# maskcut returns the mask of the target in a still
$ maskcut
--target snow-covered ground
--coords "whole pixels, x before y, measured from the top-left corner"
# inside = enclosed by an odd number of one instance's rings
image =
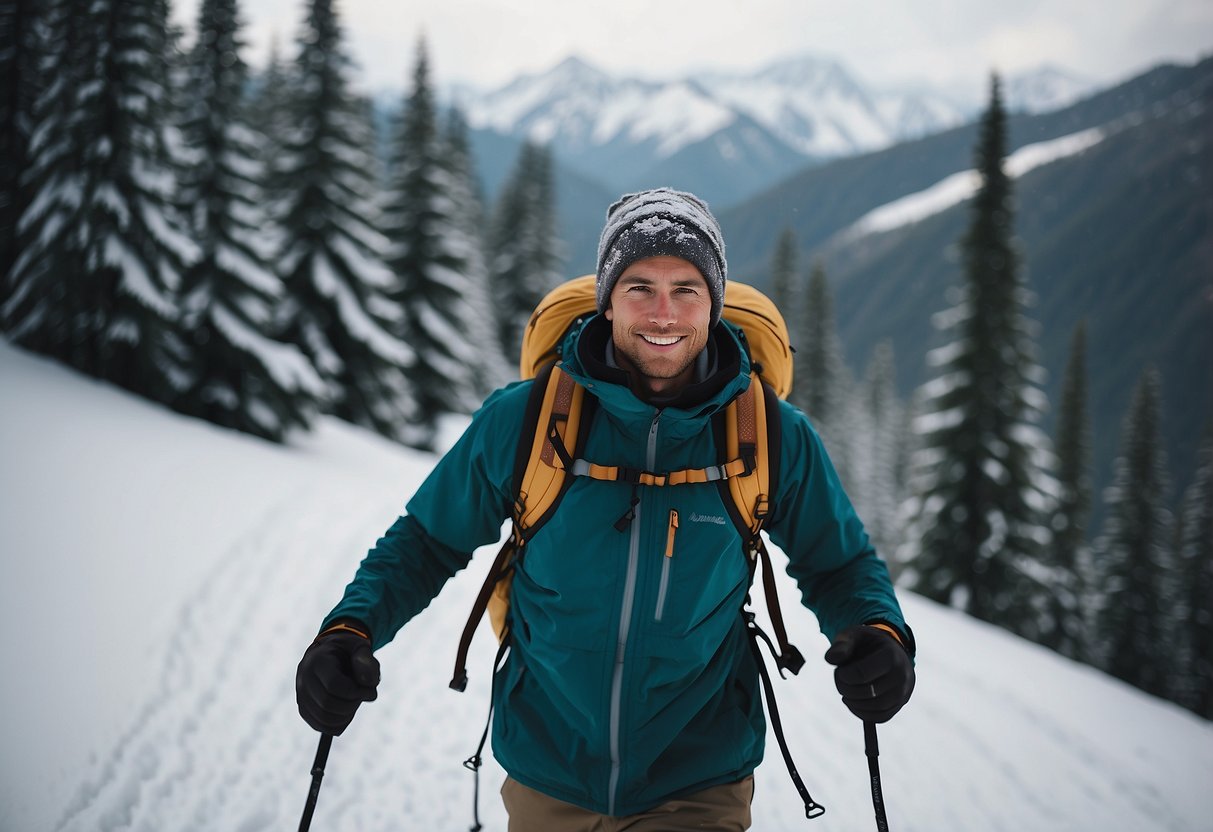
[[[292,687],[296,660],[370,544],[392,521],[433,460],[332,420],[286,449],[230,433],[164,411],[0,342],[0,826],[3,832],[138,830],[294,830],[302,808],[317,738],[296,715]],[[920,643],[918,688],[908,709],[881,731],[882,765],[891,827],[896,830],[1209,830],[1213,821],[1213,725],[999,631],[912,596],[903,601]],[[385,672],[380,696],[334,744],[313,830],[464,830],[469,825],[472,779],[461,763],[476,746],[485,713],[492,636],[483,628],[474,651],[469,692],[459,695],[446,689],[458,633],[488,560],[482,556],[379,655]],[[754,830],[861,830],[873,828],[861,727],[837,701],[826,664],[814,658],[798,678],[777,685],[791,744],[804,779],[827,813],[807,822],[774,747],[758,775]],[[819,657],[826,647],[810,614],[795,614],[793,586],[783,584],[792,635],[809,657]],[[505,830],[504,815],[495,794],[503,773],[491,762],[483,772],[482,816],[489,830]]]

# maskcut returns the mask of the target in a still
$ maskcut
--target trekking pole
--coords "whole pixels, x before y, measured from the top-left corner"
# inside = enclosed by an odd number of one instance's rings
[[[308,832],[316,805],[325,767],[333,739],[333,734],[323,733],[320,738],[316,754],[311,772],[312,780],[299,827],[299,832]]]
[[[888,824],[885,809],[878,760],[879,750],[875,723],[864,720],[865,751],[868,761],[872,798],[878,832],[888,832]]]

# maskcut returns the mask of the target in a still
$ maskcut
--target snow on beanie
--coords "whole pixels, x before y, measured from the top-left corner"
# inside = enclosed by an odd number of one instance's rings
[[[691,262],[705,278],[712,301],[711,325],[715,326],[721,315],[727,269],[723,237],[719,224],[704,202],[692,194],[665,188],[657,188],[623,196],[608,209],[606,223],[599,241],[597,267],[597,308],[601,312],[607,308],[613,287],[625,269],[637,260],[660,255],[676,256]]]

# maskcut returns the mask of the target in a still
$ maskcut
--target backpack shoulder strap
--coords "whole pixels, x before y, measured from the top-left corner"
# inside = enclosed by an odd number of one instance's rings
[[[768,613],[779,649],[776,658],[778,668],[797,674],[804,663],[803,655],[788,639],[779,603],[770,556],[761,533],[773,509],[773,501],[779,487],[782,428],[778,397],[774,389],[753,372],[750,386],[729,405],[715,425],[717,444],[725,457],[753,459],[752,475],[730,478],[718,484],[732,520],[742,536],[751,584],[761,561],[763,585]]]
[[[558,461],[557,446],[579,449],[584,445],[597,400],[553,362],[544,366],[534,379],[528,398],[516,449],[512,481],[514,494],[511,535],[501,547],[476,598],[460,639],[450,687],[461,692],[467,685],[466,661],[471,642],[480,621],[487,611],[500,641],[504,642],[508,634],[506,624],[510,584],[515,563],[522,557],[526,543],[553,514],[573,479]]]
[[[514,481],[515,500],[514,521],[524,539],[528,539],[551,517],[572,481],[562,461],[566,447],[576,454],[584,444],[585,433],[592,418],[592,405],[597,400],[555,363],[546,366],[536,378],[521,433],[515,462]],[[586,402],[591,403],[591,409],[587,412]]]

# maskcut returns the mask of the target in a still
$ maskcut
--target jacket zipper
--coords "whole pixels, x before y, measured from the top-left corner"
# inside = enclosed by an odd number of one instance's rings
[[[676,533],[679,526],[679,516],[677,510],[671,509],[667,531],[667,540],[664,555],[656,608],[654,620],[661,623],[668,588],[671,563],[673,558]]]
[[[610,714],[610,747],[611,769],[608,793],[608,815],[614,815],[622,762],[621,743],[621,716],[624,663],[634,603],[639,561],[641,506],[638,502],[633,508],[629,546],[629,557],[621,609],[614,668],[612,679]],[[646,467],[652,471],[656,464],[656,446],[661,410],[657,410],[650,425],[646,453]]]

